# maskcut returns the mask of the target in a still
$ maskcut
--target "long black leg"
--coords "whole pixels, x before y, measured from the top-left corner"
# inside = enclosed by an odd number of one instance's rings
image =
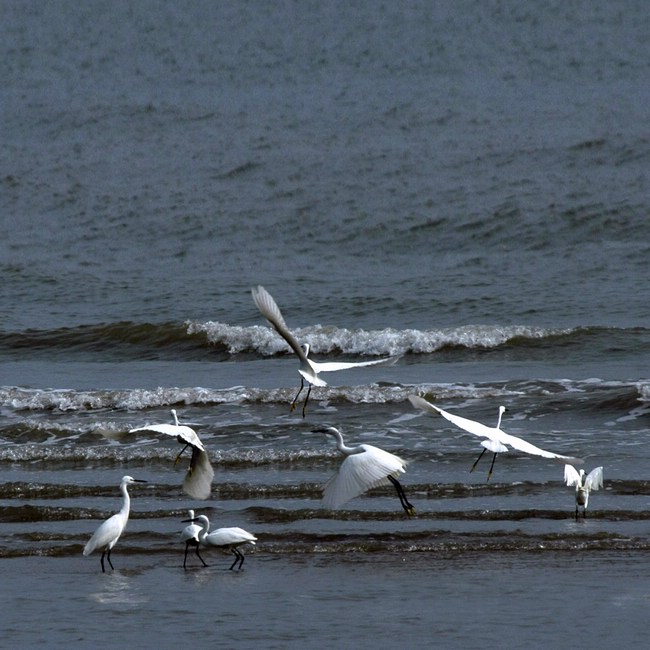
[[[105,550],[102,552],[101,561],[102,572],[105,573],[104,559],[106,554],[106,550]],[[577,514],[576,517],[577,519]]]
[[[309,385],[306,397],[303,404],[302,413],[302,417],[304,418],[306,414],[306,409],[307,403],[309,399],[312,387],[312,384],[309,384]]]
[[[175,465],[178,463],[180,458],[189,445],[189,443],[186,443],[182,450],[180,451],[175,460]]]
[[[396,490],[402,506],[406,513],[409,518],[415,515],[415,508],[409,503],[403,488],[397,479],[389,475],[387,478],[394,486]]]
[[[478,463],[481,459],[486,450],[486,448],[484,448],[480,454],[477,459],[472,466],[470,470],[470,473],[473,472],[476,467]]]
[[[579,515],[579,507],[576,503],[575,514],[575,520],[578,521]]]
[[[106,555],[106,558],[112,570],[114,570],[114,566],[112,564],[111,557],[111,553],[112,549],[106,549],[102,555],[102,568],[104,571],[104,566],[103,562],[104,554]]]
[[[235,559],[233,563],[230,567],[230,570],[232,570],[239,561],[239,554],[237,550],[238,549],[232,548],[231,551],[235,556]]]
[[[301,384],[299,389],[292,402],[291,403],[290,408],[290,412],[292,412],[296,407],[296,403],[298,399],[298,398],[302,391],[304,387],[304,381],[301,376]]]
[[[206,567],[208,566],[200,555],[199,550],[199,544],[196,544],[196,547],[195,552],[197,556],[201,561],[204,567]]]
[[[489,472],[488,473],[487,480],[489,483],[490,478],[491,478],[494,465],[497,455],[496,451],[493,456],[493,457]]]

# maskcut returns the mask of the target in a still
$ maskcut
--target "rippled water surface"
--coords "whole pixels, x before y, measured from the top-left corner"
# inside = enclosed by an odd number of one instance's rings
[[[648,275],[648,15],[644,3],[498,3],[376,5],[244,2],[233,5],[61,4],[3,3],[0,68],[4,82],[0,238],[0,549],[3,637],[14,645],[179,647],[191,637],[216,647],[527,647],[639,645],[647,640],[650,353]],[[411,406],[408,395],[419,394],[448,411],[494,426],[499,404],[507,407],[502,428],[544,449],[584,459],[584,469],[604,466],[605,486],[591,495],[587,517],[575,521],[573,489],[564,485],[562,463],[515,452],[498,455],[490,482],[488,457],[471,472],[481,440]],[[340,428],[347,442],[379,445],[409,461],[402,483],[418,515],[407,519],[391,487],[379,487],[333,511],[321,507],[322,487],[342,461],[331,439],[313,430],[325,424]],[[305,419],[288,408],[300,384],[296,357],[255,308],[249,289],[260,283],[275,297],[290,328],[316,359],[364,361],[398,354],[396,363],[332,373],[311,395]],[[229,571],[231,555],[206,548],[207,570],[191,554],[184,572],[180,532],[189,507],[209,516],[214,526],[241,526],[259,537],[240,572]],[[171,408],[200,434],[216,473],[210,500],[192,500],[181,491],[187,464],[176,441],[154,432],[128,433],[144,424],[171,422]],[[98,555],[82,557],[82,548],[99,523],[120,508],[119,481],[126,474],[148,481],[132,487],[131,519],[112,556],[116,571],[102,574]]]

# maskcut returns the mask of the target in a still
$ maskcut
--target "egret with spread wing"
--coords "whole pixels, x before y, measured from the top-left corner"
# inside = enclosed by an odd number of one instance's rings
[[[317,433],[324,433],[334,437],[339,451],[346,456],[335,475],[324,485],[323,496],[323,504],[329,508],[337,508],[353,498],[374,487],[392,484],[396,489],[400,502],[408,517],[412,517],[415,513],[415,508],[410,504],[400,483],[397,478],[406,471],[406,462],[397,456],[375,446],[364,444],[352,447],[345,445],[341,433],[336,428],[328,426],[313,430]]]
[[[472,434],[487,439],[480,442],[484,448],[472,467],[470,471],[474,470],[484,453],[488,450],[494,453],[487,480],[490,480],[497,454],[509,451],[508,446],[529,454],[571,463],[583,463],[581,459],[558,454],[544,450],[518,437],[506,433],[500,429],[503,414],[506,410],[504,406],[500,406],[496,427],[490,427],[475,421],[455,415],[437,407],[417,395],[409,395],[408,398],[414,407],[440,415],[458,427]]]
[[[189,496],[198,499],[207,499],[210,495],[212,481],[214,477],[214,472],[203,444],[199,437],[191,427],[179,424],[176,410],[172,409],[171,413],[175,424],[153,424],[131,429],[130,433],[149,431],[175,437],[179,443],[184,444],[183,448],[176,458],[175,463],[177,463],[183,453],[188,446],[193,450],[188,471],[184,480],[183,489]]]
[[[594,469],[587,475],[584,469],[576,470],[572,465],[566,464],[564,472],[564,480],[568,486],[576,486],[575,498],[576,502],[575,513],[576,522],[578,520],[579,510],[581,506],[583,510],[583,518],[586,518],[586,513],[590,491],[595,491],[603,487],[603,467],[601,466]]]
[[[280,336],[282,336],[299,358],[300,362],[299,372],[301,376],[301,387],[291,403],[290,411],[294,410],[298,399],[304,387],[304,379],[308,382],[307,394],[303,404],[302,414],[304,418],[307,404],[313,385],[322,387],[328,384],[319,377],[319,373],[348,369],[358,367],[389,363],[396,361],[399,357],[393,356],[375,360],[359,362],[316,362],[309,359],[309,345],[305,344],[301,346],[288,328],[278,306],[271,295],[261,286],[252,288],[252,297],[259,310]]]

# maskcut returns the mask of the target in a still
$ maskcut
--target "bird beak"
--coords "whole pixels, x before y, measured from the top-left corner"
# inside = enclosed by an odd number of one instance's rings
[[[142,479],[132,479],[136,482],[145,483],[147,483],[147,481]]]
[[[192,523],[197,521],[198,519],[196,518],[192,518],[194,519],[190,519],[182,520],[181,523]]]

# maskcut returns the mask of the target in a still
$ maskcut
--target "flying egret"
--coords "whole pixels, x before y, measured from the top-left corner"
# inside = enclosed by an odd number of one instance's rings
[[[175,437],[179,443],[184,444],[183,448],[176,458],[175,464],[179,461],[180,457],[188,446],[193,450],[188,471],[184,479],[183,488],[186,494],[197,499],[206,499],[210,496],[211,486],[214,474],[208,455],[202,442],[197,434],[190,426],[180,425],[175,408],[170,410],[174,420],[174,424],[154,424],[132,429],[128,433],[149,431]]]
[[[186,562],[188,551],[190,546],[194,546],[196,554],[204,565],[207,566],[199,554],[199,535],[202,527],[195,523],[189,523],[183,530],[181,533],[181,541],[185,541],[185,551],[183,567],[185,570],[186,566]],[[190,509],[188,511],[188,521],[193,521],[194,517],[194,510]]]
[[[308,400],[313,385],[322,387],[328,384],[317,375],[322,372],[336,371],[358,367],[389,363],[396,361],[399,357],[393,356],[375,360],[359,362],[315,362],[308,358],[310,349],[309,344],[300,345],[287,326],[278,306],[271,295],[262,286],[252,287],[252,297],[259,310],[280,336],[282,336],[299,358],[300,362],[299,372],[301,376],[301,387],[291,403],[290,411],[294,411],[298,399],[304,387],[304,379],[308,382],[307,394],[303,404],[302,413],[304,418]]]
[[[96,550],[102,549],[101,562],[102,572],[105,572],[104,560],[105,556],[111,568],[114,569],[111,560],[111,552],[116,543],[125,529],[128,521],[130,508],[130,498],[127,489],[127,485],[138,482],[147,482],[140,479],[135,479],[127,475],[122,478],[120,485],[120,489],[124,499],[122,507],[120,511],[109,518],[100,525],[85,546],[82,555],[87,556]]]
[[[583,509],[583,518],[586,518],[586,512],[588,504],[589,494],[591,490],[597,490],[603,487],[603,466],[593,469],[587,476],[584,469],[576,470],[572,465],[566,464],[564,471],[564,479],[567,485],[576,487],[575,497],[576,503],[575,514],[576,522],[578,519],[580,505]]]
[[[337,449],[346,456],[335,475],[327,482],[323,489],[323,504],[329,508],[338,508],[349,500],[374,487],[391,484],[395,487],[402,506],[409,518],[415,514],[415,509],[408,501],[401,485],[398,480],[398,476],[405,472],[406,462],[397,456],[372,445],[364,444],[353,447],[344,445],[342,434],[335,427],[327,426],[314,429],[314,432],[327,434],[335,437]]]
[[[199,522],[201,529],[198,534],[199,544],[206,546],[212,546],[229,549],[235,555],[235,559],[233,563],[230,567],[231,571],[239,562],[239,569],[241,569],[245,558],[244,554],[239,550],[239,546],[249,543],[255,545],[257,538],[241,528],[237,527],[220,528],[210,533],[209,532],[210,523],[208,517],[203,514],[183,522]],[[197,546],[196,554],[202,562],[204,566],[207,566],[200,554]]]
[[[557,454],[541,449],[518,437],[505,433],[500,427],[503,414],[506,410],[504,406],[499,407],[497,423],[495,427],[489,427],[478,422],[449,413],[437,407],[417,395],[409,395],[408,398],[414,407],[436,414],[439,414],[452,423],[462,429],[477,436],[485,438],[481,443],[484,448],[472,466],[470,472],[474,470],[486,450],[494,453],[487,480],[490,480],[497,454],[509,451],[508,446],[532,455],[580,464],[582,459]]]

